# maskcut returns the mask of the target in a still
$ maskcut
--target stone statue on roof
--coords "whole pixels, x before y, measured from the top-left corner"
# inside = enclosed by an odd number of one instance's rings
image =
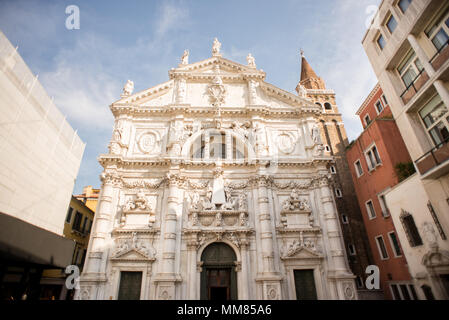
[[[219,56],[220,54],[221,44],[216,37],[215,39],[214,37],[214,40],[212,48],[212,52],[213,56]]]

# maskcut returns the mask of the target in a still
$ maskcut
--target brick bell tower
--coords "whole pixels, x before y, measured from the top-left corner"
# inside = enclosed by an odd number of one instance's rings
[[[359,298],[364,299],[365,280],[367,276],[365,272],[367,266],[373,264],[373,260],[360,208],[359,207],[351,175],[345,155],[346,148],[349,144],[341,114],[338,110],[336,103],[334,90],[326,89],[324,80],[317,75],[306,59],[301,49],[301,77],[296,89],[298,95],[307,97],[322,108],[323,112],[319,118],[321,125],[321,137],[325,147],[325,152],[333,156],[334,160],[334,164],[328,168],[333,177],[334,185],[334,197],[336,201],[340,224],[342,230],[350,268],[357,277],[356,282],[359,293]]]

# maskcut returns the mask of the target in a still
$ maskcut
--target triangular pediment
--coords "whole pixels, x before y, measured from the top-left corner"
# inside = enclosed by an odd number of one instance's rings
[[[171,94],[172,89],[174,85],[173,79],[168,81],[160,84],[141,91],[135,93],[129,96],[123,97],[119,100],[112,104],[126,104],[141,103],[151,99],[156,99],[168,94]]]
[[[260,99],[256,104],[268,106],[277,109],[282,112],[282,109],[288,109],[301,107],[303,111],[320,112],[320,108],[310,100],[279,88],[269,83],[265,82],[265,72],[256,68],[245,65],[220,57],[215,56],[201,61],[185,65],[180,65],[176,68],[172,68],[169,72],[170,80],[168,81],[125,97],[113,103],[113,105],[138,105],[144,107],[155,107],[166,106],[176,104],[177,100],[178,81],[183,78],[189,86],[199,83],[211,84],[218,75],[220,77],[224,85],[239,89],[238,95],[248,97],[248,91],[247,84],[249,80],[253,80],[257,82],[258,86],[256,90]],[[191,96],[182,104],[198,106],[207,106],[207,100],[201,101]],[[233,106],[243,105],[247,104],[243,101],[232,103]],[[206,90],[202,88],[201,95],[204,95]]]
[[[232,75],[238,75],[243,74],[257,76],[262,79],[265,79],[265,72],[254,67],[249,67],[233,61],[226,59],[222,57],[213,57],[201,61],[190,64],[177,66],[179,68],[172,68],[169,73],[171,79],[175,78],[176,76],[181,74],[184,75],[188,73],[195,74],[199,74],[203,73],[207,74],[211,74],[215,72],[214,69],[217,65],[220,70],[220,74],[224,77]]]
[[[283,259],[318,259],[323,257],[320,253],[315,250],[310,249],[306,247],[303,246],[296,249],[294,253],[289,255],[287,254],[283,256]]]
[[[154,260],[154,258],[152,258],[141,252],[135,249],[131,249],[128,251],[117,255],[111,260],[130,260],[134,261],[143,260],[147,261],[150,260]]]

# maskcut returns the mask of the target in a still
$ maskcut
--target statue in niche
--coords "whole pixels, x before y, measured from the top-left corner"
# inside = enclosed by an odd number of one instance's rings
[[[222,215],[219,211],[216,215],[215,221],[214,225],[217,226],[217,227],[222,225]]]
[[[261,124],[257,123],[255,123],[254,132],[256,149],[258,152],[262,152],[265,150],[266,146],[265,139],[264,135],[265,135],[264,129]]]
[[[133,81],[129,80],[128,79],[123,89],[123,94],[124,96],[128,96],[131,95],[134,89],[134,85]]]
[[[256,81],[251,79],[248,83],[249,89],[249,94],[250,104],[257,104],[257,89],[256,89],[259,85],[260,84]]]
[[[241,212],[239,216],[240,227],[241,226],[247,226],[247,216],[246,212]]]
[[[137,232],[132,232],[131,243],[131,248],[136,249],[137,249]]]
[[[192,218],[191,222],[192,226],[198,226],[199,222],[198,214],[197,212],[193,212],[192,214]]]
[[[424,238],[426,239],[428,243],[430,248],[434,248],[438,247],[437,239],[435,231],[431,223],[429,222],[425,222],[424,224],[423,222],[422,229],[424,234]]]
[[[200,197],[198,192],[196,190],[190,197],[190,209],[193,210],[199,210],[200,201]]]
[[[251,55],[253,54],[249,53],[246,59],[247,59],[247,62],[248,66],[252,67],[256,67],[255,60],[255,58]]]
[[[238,202],[239,210],[244,211],[248,210],[247,209],[247,198],[245,194],[240,192]]]
[[[311,133],[312,140],[314,144],[322,144],[320,132],[320,130],[317,125],[316,123],[312,126]]]
[[[189,52],[186,48],[186,50],[184,50],[184,52],[181,58],[181,64],[183,65],[187,65],[188,63],[189,56]]]
[[[212,48],[212,52],[213,56],[220,55],[221,44],[216,37],[215,39],[214,37],[214,40]]]
[[[214,205],[211,200],[212,200],[212,197],[213,191],[211,186],[210,185],[207,191],[206,196],[201,199],[202,200],[201,202],[203,210],[210,210],[214,209]]]

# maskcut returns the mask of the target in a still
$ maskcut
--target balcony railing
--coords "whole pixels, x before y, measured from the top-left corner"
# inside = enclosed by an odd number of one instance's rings
[[[432,169],[438,166],[449,159],[449,138],[448,138],[433,148],[415,161],[416,166],[418,169],[421,175],[423,175]]]
[[[407,104],[413,97],[422,87],[427,81],[429,77],[425,70],[423,68],[419,73],[414,79],[410,85],[409,84],[403,93],[402,93],[400,97],[402,98],[404,104]]]
[[[435,54],[429,61],[435,70],[435,71],[439,69],[449,58],[449,39]]]

